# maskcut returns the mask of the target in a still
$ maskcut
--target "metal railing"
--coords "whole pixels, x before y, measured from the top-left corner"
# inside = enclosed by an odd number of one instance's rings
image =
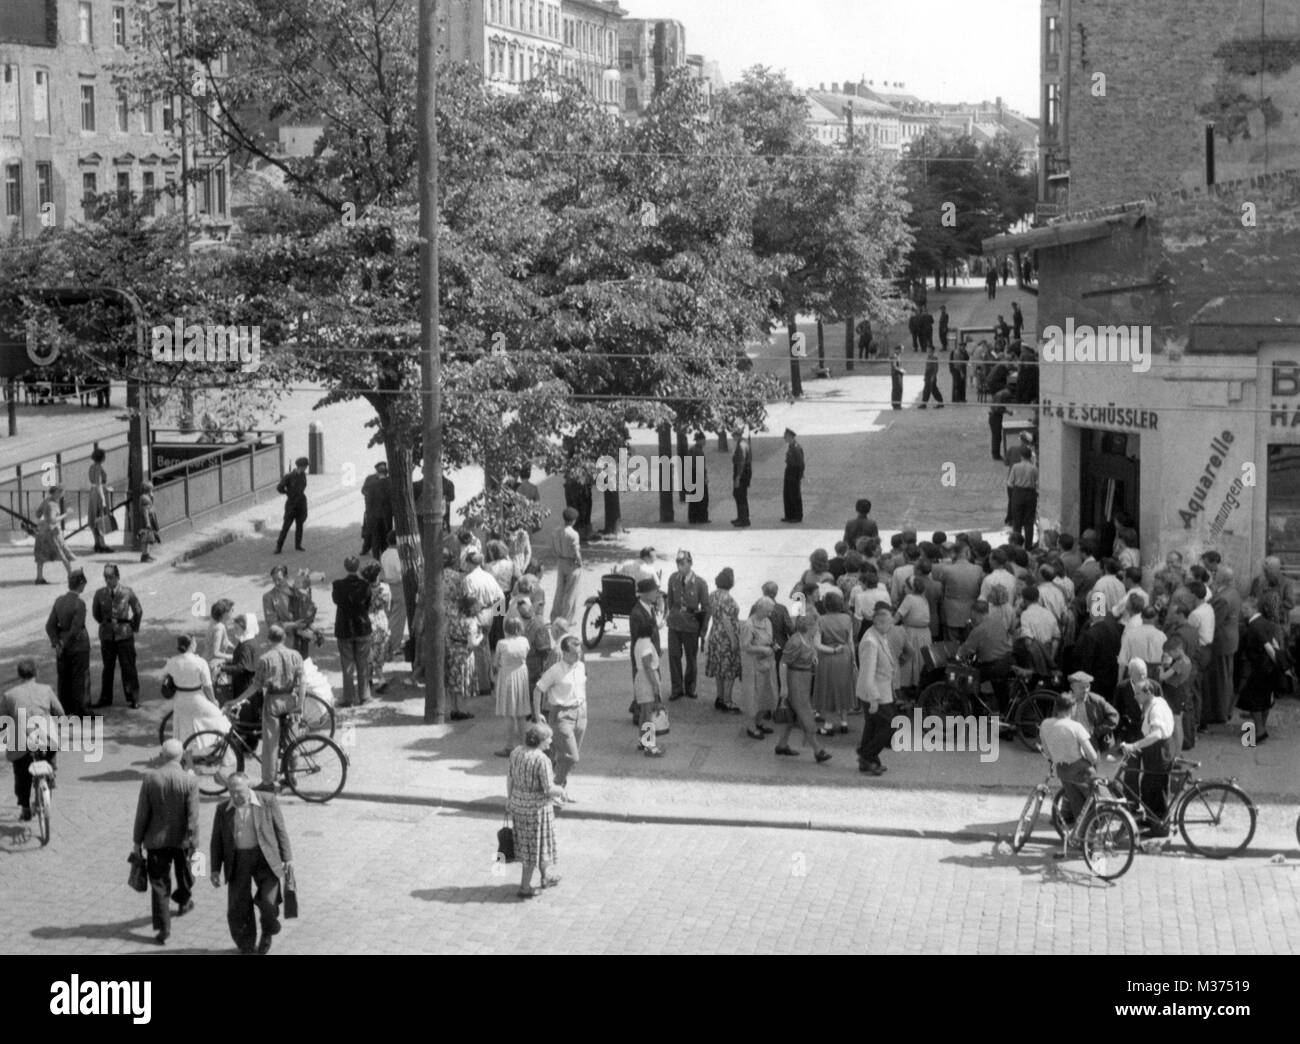
[[[102,437],[96,441],[72,445],[47,455],[0,468],[0,506],[32,519],[50,487],[57,482],[64,487],[64,506],[70,513],[64,524],[68,532],[86,523],[91,491],[88,475],[92,452],[98,447],[106,452],[104,466],[109,477],[109,485],[115,488],[114,504],[119,504],[126,498],[128,445],[127,433],[123,432]],[[21,523],[10,514],[0,513],[0,525],[12,530],[21,529]]]
[[[161,529],[186,521],[191,521],[225,506],[250,497],[259,491],[277,485],[284,472],[284,451],[283,432],[260,432],[250,433],[255,439],[234,443],[212,443],[214,451],[153,472],[155,511]]]

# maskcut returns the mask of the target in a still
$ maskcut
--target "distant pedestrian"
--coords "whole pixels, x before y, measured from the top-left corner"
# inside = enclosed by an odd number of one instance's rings
[[[958,343],[952,352],[949,363],[949,369],[952,382],[951,398],[954,403],[965,403],[967,399],[967,377],[969,354],[964,343]]]
[[[706,635],[709,622],[707,583],[693,571],[693,558],[689,551],[678,551],[676,561],[677,569],[668,580],[667,597],[668,654],[672,689],[670,699],[697,698],[697,663],[700,644]]]
[[[752,478],[752,444],[743,432],[735,432],[736,447],[733,453],[733,497],[736,504],[737,518],[732,521],[732,525],[741,528],[750,526],[748,491]]]
[[[44,567],[47,562],[60,561],[70,575],[74,559],[65,543],[61,527],[68,514],[62,508],[63,487],[58,484],[49,488],[37,511],[37,528],[35,536],[34,555],[36,566],[35,584],[41,585],[50,583],[43,576]]]
[[[112,489],[108,484],[108,476],[104,464],[107,455],[103,449],[96,447],[91,454],[92,463],[89,470],[88,478],[91,490],[87,518],[94,540],[94,553],[111,553],[111,549],[105,539],[106,535],[115,531],[116,526],[112,516],[112,508],[111,501]]]
[[[878,602],[873,614],[873,625],[865,633],[859,645],[860,668],[857,676],[856,696],[864,711],[864,732],[857,750],[859,771],[878,777],[886,771],[880,760],[880,754],[889,743],[895,706],[894,693],[898,662],[888,635],[893,626],[893,609],[887,601]]]
[[[891,356],[891,408],[896,411],[902,409],[903,386],[903,378],[906,372],[901,360],[902,346],[898,345],[894,350]]]
[[[921,339],[921,346],[923,350],[930,351],[934,350],[934,318],[932,314],[927,311],[923,311],[919,319]]]
[[[1017,302],[1012,302],[1012,323],[1013,335],[1016,340],[1021,340],[1024,326],[1024,317],[1019,305]]]
[[[143,481],[141,485],[141,492],[138,502],[138,515],[142,526],[137,533],[137,541],[142,551],[140,561],[145,564],[154,560],[149,551],[150,547],[161,544],[160,524],[155,510],[154,487],[150,481]]]
[[[103,667],[100,698],[94,706],[100,710],[112,705],[115,669],[120,663],[124,695],[128,706],[134,709],[139,706],[139,683],[136,665],[135,636],[139,630],[143,616],[141,604],[133,591],[120,582],[120,571],[115,564],[109,563],[103,570],[105,585],[96,592],[92,601],[92,616],[99,625],[99,635]]]
[[[919,352],[921,348],[921,330],[919,310],[914,309],[908,320],[908,329],[912,342],[914,352]]]
[[[182,916],[195,908],[192,898],[194,879],[190,860],[198,846],[200,805],[198,779],[181,766],[183,750],[181,741],[172,737],[163,743],[156,768],[147,775],[140,788],[133,832],[134,850],[137,856],[147,852],[146,864],[151,890],[152,925],[157,944],[165,945],[171,933],[171,900],[178,904],[177,916]],[[173,893],[171,878],[174,869],[177,887]]]
[[[948,347],[947,343],[950,324],[950,318],[945,305],[941,306],[938,322],[939,346],[941,350],[946,351]]]
[[[371,562],[361,572],[361,578],[369,585],[369,614],[371,629],[368,660],[369,664],[371,693],[382,693],[387,689],[388,683],[383,672],[390,635],[389,614],[393,601],[392,590],[382,578],[380,563]]]
[[[59,701],[70,715],[80,717],[85,713],[88,704],[90,645],[86,623],[87,609],[82,595],[87,585],[85,574],[81,569],[74,569],[68,576],[68,590],[54,602],[46,622],[46,631],[56,656]]]
[[[372,554],[377,561],[387,545],[387,535],[393,528],[394,510],[391,483],[387,461],[381,461],[375,464],[375,471],[364,480],[361,491],[364,501],[364,513],[362,526],[363,546],[360,555]]]
[[[403,568],[397,545],[398,538],[395,531],[388,534],[387,546],[380,558],[382,578],[391,590],[391,606],[388,614],[389,626],[389,649],[374,651],[382,657],[381,662],[398,659],[401,654],[407,625],[407,608]]]
[[[303,528],[308,515],[308,502],[306,494],[307,480],[307,472],[310,462],[308,458],[303,457],[296,459],[294,469],[285,475],[277,486],[277,491],[285,496],[284,518],[274,554],[282,553],[284,543],[292,525],[295,532],[295,549],[301,551],[305,550],[302,545]]]
[[[521,881],[517,896],[526,899],[534,897],[538,890],[531,886],[535,868],[541,873],[540,889],[556,886],[562,880],[552,869],[557,860],[555,830],[554,801],[563,797],[563,788],[556,783],[547,753],[553,741],[553,730],[543,722],[528,726],[522,743],[511,751],[507,779],[507,808],[512,824],[516,857],[521,864]]]
[[[999,314],[995,325],[995,337],[1009,342],[1011,331],[1011,327],[1007,324],[1003,315]]]
[[[1034,547],[1034,528],[1037,515],[1039,470],[1030,460],[1022,459],[1012,466],[1008,476],[1007,485],[1010,497],[1010,515],[1011,533],[1023,535],[1026,547]]]
[[[292,851],[282,812],[275,797],[270,794],[253,792],[246,774],[237,771],[228,780],[229,797],[218,806],[214,816],[210,854],[213,887],[219,887],[224,873],[228,886],[228,925],[233,940],[243,954],[268,954],[274,938],[282,930],[279,918],[283,878],[292,871]],[[262,935],[258,940],[254,906],[260,918]]]
[[[864,319],[859,322],[858,329],[858,358],[864,360],[870,358],[873,353],[873,344],[874,338],[872,325],[870,319]]]
[[[339,649],[342,674],[343,694],[339,707],[357,706],[371,701],[369,664],[372,629],[370,618],[371,586],[359,576],[360,560],[355,556],[350,556],[344,560],[345,577],[332,582],[332,599],[336,607],[334,630]]]
[[[555,530],[552,539],[552,548],[557,560],[557,587],[550,615],[551,619],[563,618],[570,621],[577,619],[577,599],[583,564],[579,533],[575,527],[579,520],[579,513],[570,506],[563,511],[563,525]]]
[[[1011,266],[1009,257],[1004,257],[1001,264],[1002,284],[1005,288],[1007,284],[1011,273]]]
[[[988,413],[988,421],[991,434],[991,450],[992,460],[1003,461],[1002,443],[1003,439],[1002,432],[1004,416],[1009,412],[1006,407],[998,403],[994,403],[990,407]]]
[[[641,602],[633,611],[640,617],[633,628],[633,646],[632,650],[634,674],[634,720],[640,732],[639,748],[650,758],[663,755],[655,739],[656,731],[651,724],[657,712],[663,708],[663,686],[660,665],[661,648],[659,635],[660,597],[654,582],[642,580],[637,584]],[[644,622],[648,613],[650,621],[648,625]]]
[[[943,409],[944,401],[938,383],[939,364],[935,349],[931,342],[928,349],[924,372],[924,385],[921,409],[927,409],[929,401],[932,397],[937,401],[936,409]]]
[[[870,516],[872,505],[871,500],[864,498],[857,500],[855,506],[856,516],[848,521],[845,527],[843,542],[847,544],[849,548],[856,548],[858,539],[865,537],[876,539],[879,535],[878,525]]]
[[[803,449],[798,443],[796,433],[788,427],[783,434],[787,445],[783,486],[784,514],[782,521],[789,523],[801,523],[803,519],[803,506],[801,492],[801,485],[805,471],[805,458]]]
[[[6,759],[12,767],[14,792],[21,810],[21,820],[30,822],[31,764],[38,759],[48,760],[52,766],[57,764],[57,724],[52,717],[65,715],[66,711],[50,687],[36,681],[37,671],[35,660],[24,657],[17,662],[18,684],[0,696],[0,724],[5,725]],[[22,743],[10,732],[23,723],[26,730]],[[41,735],[46,739],[39,744],[32,741]]]
[[[700,500],[688,501],[687,520],[689,524],[707,524],[709,520],[709,502],[706,457],[706,438],[702,432],[697,432],[694,437],[693,448],[690,455],[693,459],[693,466],[695,470],[695,479],[699,484]]]
[[[997,286],[998,278],[996,268],[991,261],[990,266],[985,279],[987,295],[988,299],[992,300],[996,298]]]

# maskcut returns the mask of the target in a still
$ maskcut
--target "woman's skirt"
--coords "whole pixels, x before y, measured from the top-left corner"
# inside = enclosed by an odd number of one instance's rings
[[[760,661],[757,657],[743,656],[740,692],[737,702],[750,717],[775,710],[777,699],[775,660],[770,658]]]
[[[532,794],[526,801],[511,800],[511,815],[517,861],[526,865],[553,864],[556,860],[556,844],[554,828],[554,809],[549,797],[543,796],[537,801]]]
[[[56,530],[41,528],[36,533],[34,553],[36,562],[40,564],[57,561],[62,562],[65,566],[70,563],[71,557],[61,533]]]
[[[1275,700],[1275,688],[1273,676],[1256,676],[1248,679],[1244,685],[1236,704],[1238,709],[1251,713],[1264,713],[1271,709]]]
[[[812,703],[816,710],[824,715],[832,714],[847,715],[854,707],[856,700],[856,674],[853,655],[850,651],[833,655],[824,654],[819,657],[816,672],[815,696]]]
[[[908,626],[903,628],[905,644],[913,653],[900,667],[898,685],[899,689],[919,687],[923,664],[920,651],[933,645],[928,623],[925,627]]]
[[[511,717],[518,718],[530,716],[532,712],[527,667],[522,666],[508,672],[502,672],[498,677],[496,691],[496,715],[500,717]]]

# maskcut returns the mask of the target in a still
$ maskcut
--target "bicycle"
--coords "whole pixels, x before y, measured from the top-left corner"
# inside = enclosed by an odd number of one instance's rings
[[[33,752],[33,759],[28,769],[32,778],[32,792],[31,805],[32,819],[36,822],[42,848],[49,843],[51,836],[51,787],[55,773],[55,766],[48,758],[48,751]]]
[[[924,715],[945,718],[952,716],[969,716],[977,706],[976,715],[997,717],[1002,731],[1014,731],[1017,739],[1026,750],[1037,750],[1039,728],[1042,722],[1053,715],[1058,692],[1043,685],[1033,685],[1041,678],[1033,670],[1012,665],[1009,682],[1008,705],[1005,717],[989,704],[983,692],[983,680],[979,670],[969,658],[944,666],[944,681],[937,681],[926,687],[920,695],[920,704]]]
[[[329,737],[314,732],[300,733],[301,716],[297,712],[281,716],[278,773],[297,796],[308,802],[325,804],[344,789],[349,761],[345,752]],[[183,746],[190,766],[199,778],[199,792],[206,796],[223,796],[229,775],[243,771],[246,756],[253,757],[261,739],[260,728],[239,720],[238,711],[246,701],[241,700],[227,706],[223,711],[232,722],[232,728],[224,733],[213,730],[200,731],[189,737]]]
[[[303,698],[302,719],[303,724],[310,732],[327,734],[331,739],[335,736],[336,726],[336,711],[329,703],[310,693],[306,693]],[[223,667],[214,682],[214,694],[219,705],[234,697],[235,694]],[[174,711],[168,711],[161,720],[158,733],[160,747],[167,739],[175,736],[173,725]]]
[[[1257,811],[1250,796],[1238,785],[1235,778],[1202,780],[1192,779],[1192,771],[1202,763],[1178,757],[1170,774],[1170,798],[1165,816],[1159,818],[1124,781],[1123,772],[1133,754],[1120,757],[1115,775],[1104,782],[1111,794],[1126,805],[1134,815],[1158,824],[1166,833],[1175,822],[1183,839],[1193,852],[1208,858],[1225,859],[1243,852],[1253,838],[1257,822]],[[1062,791],[1052,802],[1052,819],[1058,834],[1064,836],[1064,825],[1061,819]],[[1217,836],[1221,843],[1212,843]],[[1300,822],[1296,829],[1300,836]]]
[[[1053,822],[1061,836],[1063,858],[1072,844],[1078,846],[1090,871],[1101,880],[1114,880],[1128,871],[1135,855],[1139,833],[1137,824],[1125,801],[1110,792],[1107,780],[1099,777],[1091,780],[1089,797],[1068,831],[1064,830],[1063,813],[1064,789],[1058,790],[1052,804]],[[1031,834],[1055,776],[1053,765],[1049,764],[1047,778],[1031,791],[1012,838],[1012,851],[1019,853]]]

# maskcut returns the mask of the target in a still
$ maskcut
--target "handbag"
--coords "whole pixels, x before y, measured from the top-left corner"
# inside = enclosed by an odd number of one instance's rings
[[[176,696],[177,688],[176,683],[170,674],[164,676],[161,686],[161,693],[164,699],[172,699]]]
[[[783,697],[778,702],[777,706],[773,713],[772,719],[775,724],[780,725],[794,724],[795,716],[787,698]]]
[[[130,867],[128,878],[128,884],[134,891],[142,893],[147,891],[149,886],[145,858],[141,855],[133,851],[127,856]]]
[[[513,830],[509,823],[508,814],[505,823],[497,832],[498,844],[498,862],[511,863],[516,862],[515,846]]]
[[[291,866],[285,870],[283,885],[284,917],[288,919],[298,918],[299,912],[295,873]]]
[[[668,734],[670,730],[669,718],[666,709],[659,705],[653,714],[651,720],[654,727],[656,736]]]
[[[110,504],[102,512],[98,517],[94,528],[98,530],[102,535],[106,535],[114,533],[119,530],[119,524],[112,512],[114,510]]]

